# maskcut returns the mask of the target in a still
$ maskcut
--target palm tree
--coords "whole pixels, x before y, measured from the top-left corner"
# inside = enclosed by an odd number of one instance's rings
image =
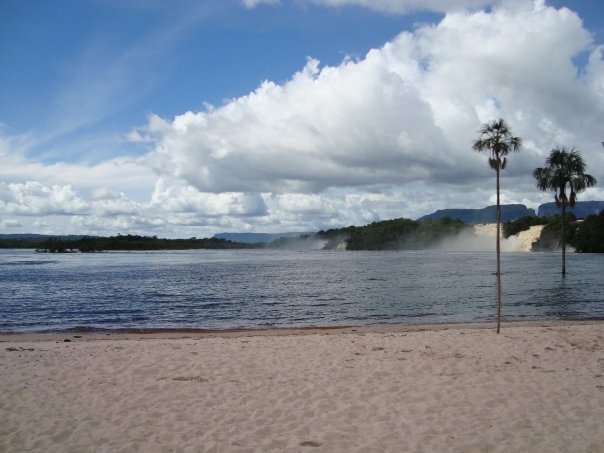
[[[569,151],[564,147],[557,147],[551,150],[550,154],[545,163],[546,166],[542,168],[536,168],[533,172],[536,182],[537,187],[543,191],[553,190],[555,194],[555,201],[557,206],[561,208],[562,220],[562,275],[566,275],[565,256],[566,252],[565,223],[566,206],[574,207],[576,200],[576,195],[587,188],[594,186],[597,182],[595,178],[589,174],[585,174],[586,165],[581,155],[580,151],[573,148]],[[570,190],[570,197],[567,197],[566,192],[567,185]]]
[[[496,270],[497,302],[496,308],[497,316],[497,333],[500,333],[501,313],[501,277],[500,254],[501,206],[500,208],[500,171],[506,168],[507,160],[506,156],[511,152],[518,152],[522,144],[522,140],[518,137],[513,137],[509,127],[503,119],[499,119],[483,125],[480,131],[480,136],[473,144],[473,149],[478,152],[488,151],[490,155],[488,162],[490,167],[496,171],[497,222],[496,239],[497,271]]]

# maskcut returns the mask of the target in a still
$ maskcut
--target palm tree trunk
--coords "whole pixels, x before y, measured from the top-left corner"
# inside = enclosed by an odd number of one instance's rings
[[[497,324],[497,334],[501,333],[500,332],[501,314],[501,280],[500,257],[500,230],[501,218],[500,195],[500,191],[499,168],[496,168],[496,176],[497,186],[496,190],[497,202],[497,209],[496,213],[497,217],[496,240],[496,247],[497,265],[496,276],[497,298],[496,312]]]
[[[563,200],[562,205],[562,273],[563,277],[564,277],[566,273],[565,264],[566,247],[565,246],[565,218],[566,204]]]

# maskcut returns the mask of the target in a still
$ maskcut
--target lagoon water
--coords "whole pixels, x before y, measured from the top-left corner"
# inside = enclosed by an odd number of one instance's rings
[[[276,251],[272,250],[121,252],[90,254],[38,254],[29,250],[0,250],[0,332],[26,332],[163,328],[178,329],[209,329],[360,325],[384,323],[423,324],[494,321],[495,309],[495,254],[486,252],[402,251],[380,252]],[[503,321],[604,318],[604,254],[567,254],[567,278],[560,277],[560,253],[504,253],[502,257]]]

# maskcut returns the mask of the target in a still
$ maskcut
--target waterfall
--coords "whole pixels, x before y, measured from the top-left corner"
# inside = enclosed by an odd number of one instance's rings
[[[510,236],[509,238],[501,240],[501,250],[507,252],[527,252],[531,251],[532,245],[540,236],[544,225],[535,225],[537,226],[532,226],[527,230],[521,232],[517,235]],[[480,224],[474,225],[474,233],[478,236],[495,238],[496,232],[496,224]]]
[[[509,238],[515,237],[518,247],[518,251],[531,251],[532,246],[534,242],[538,240],[545,225],[536,225],[529,228],[530,229],[520,232],[517,236],[513,236]]]

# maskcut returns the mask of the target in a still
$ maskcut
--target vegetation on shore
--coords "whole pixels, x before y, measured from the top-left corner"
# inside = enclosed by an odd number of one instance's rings
[[[578,227],[572,244],[578,252],[589,253],[604,253],[604,209],[597,214],[594,214],[587,217]]]
[[[234,242],[223,239],[213,238],[166,239],[155,236],[142,236],[129,234],[109,237],[75,236],[62,236],[27,238],[0,239],[0,248],[31,248],[41,252],[60,253],[80,251],[84,253],[106,251],[163,250],[215,249],[245,249],[262,248],[261,244],[247,244]]]
[[[502,234],[505,239],[527,230],[532,226],[543,225],[544,227],[537,241],[533,243],[532,251],[552,251],[561,249],[561,236],[562,224],[560,215],[553,215],[555,216],[539,217],[540,216],[532,217],[526,216],[514,221],[507,222],[503,225]],[[575,245],[575,236],[578,224],[576,217],[571,213],[567,213],[566,217],[567,231],[565,231],[565,238],[567,243],[574,247]]]
[[[533,244],[532,251],[542,252],[562,249],[562,243],[575,247],[575,239],[579,224],[573,214],[565,213],[565,223],[562,222],[562,216],[558,215],[547,217],[545,225],[538,240]],[[564,240],[561,239],[564,234]]]
[[[463,231],[471,231],[472,227],[459,220],[454,220],[448,217],[437,220],[417,221],[403,218],[377,222],[361,227],[351,226],[337,229],[323,230],[316,233],[315,238],[327,240],[324,249],[334,249],[339,247],[344,241],[346,250],[408,250],[427,249],[436,246],[445,239],[457,235]]]

